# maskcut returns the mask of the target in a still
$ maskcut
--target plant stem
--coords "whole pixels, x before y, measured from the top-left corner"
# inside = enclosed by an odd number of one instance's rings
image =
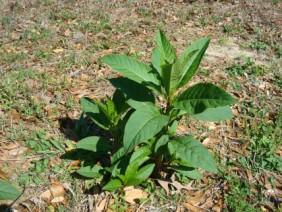
[[[162,157],[161,156],[157,156],[155,163],[156,164],[153,172],[153,176],[156,177],[157,177],[160,172],[162,168]]]

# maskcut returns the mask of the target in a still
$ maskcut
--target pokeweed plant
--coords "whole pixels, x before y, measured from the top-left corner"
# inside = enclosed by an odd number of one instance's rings
[[[105,101],[99,101],[86,98],[80,99],[83,110],[83,116],[89,116],[95,124],[110,133],[110,140],[95,136],[86,137],[77,143],[77,148],[94,152],[96,161],[91,165],[84,163],[77,173],[86,177],[103,179],[105,183],[103,189],[111,191],[130,185],[138,185],[150,176],[159,177],[162,172],[172,173],[176,172],[193,179],[201,179],[200,169],[216,173],[217,167],[212,155],[201,143],[189,135],[177,136],[176,131],[179,120],[186,115],[199,120],[214,122],[231,118],[233,115],[229,105],[237,102],[229,94],[220,88],[210,83],[200,83],[187,88],[185,87],[196,72],[210,41],[209,37],[201,39],[190,45],[178,58],[175,50],[160,29],[155,37],[157,45],[152,54],[152,60],[150,66],[125,55],[116,54],[104,56],[101,60],[123,76],[108,80],[116,89],[112,97],[106,97]],[[156,102],[157,97],[161,97],[165,103]]]

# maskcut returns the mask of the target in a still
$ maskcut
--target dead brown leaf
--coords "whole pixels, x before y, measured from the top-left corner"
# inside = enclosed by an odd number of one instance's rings
[[[125,201],[126,201],[131,204],[135,204],[140,202],[140,199],[145,198],[149,197],[148,196],[148,194],[142,190],[140,189],[132,189],[130,190],[126,190],[125,193],[125,198],[124,196]]]
[[[8,174],[0,170],[0,179],[2,179],[6,181],[8,180]]]
[[[187,209],[188,211],[195,212],[202,212],[206,211],[189,203],[182,203],[182,206],[184,206],[186,210]]]
[[[188,196],[187,199],[188,203],[192,204],[193,205],[200,205],[205,199],[205,195],[202,191],[198,191],[194,193],[194,196]]]
[[[167,194],[170,194],[169,184],[176,188],[176,191],[172,192],[175,193],[180,193],[182,189],[189,190],[198,190],[198,188],[192,187],[192,185],[194,181],[192,181],[188,184],[187,185],[183,185],[177,181],[174,180],[170,181],[157,180],[160,185],[164,188]]]

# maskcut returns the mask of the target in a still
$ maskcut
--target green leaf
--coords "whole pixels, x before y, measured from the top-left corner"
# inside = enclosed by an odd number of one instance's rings
[[[148,157],[151,153],[151,151],[149,147],[150,146],[143,146],[139,148],[132,154],[132,155],[130,159],[130,163],[134,163],[137,162],[139,167],[141,165],[143,164],[143,163],[149,159],[149,157]]]
[[[143,63],[128,56],[124,55],[116,54],[111,55],[103,56],[102,61],[107,64],[113,69],[117,71],[132,80],[150,87],[156,88],[161,85],[160,84],[159,80],[157,80],[156,75],[152,73],[152,69],[150,67]]]
[[[139,166],[137,162],[136,162],[129,164],[129,165],[126,170],[125,174],[125,178],[124,183],[125,185],[129,185],[129,183],[128,182],[133,179],[137,177],[136,174]]]
[[[209,108],[205,110],[201,113],[196,114],[192,114],[191,117],[196,118],[194,119],[200,120],[212,122],[220,121],[229,119],[234,117],[232,110],[231,111],[230,106],[221,106],[223,107]]]
[[[95,104],[94,100],[91,99],[87,97],[83,97],[80,99],[80,103],[84,112],[87,113],[89,112],[94,113],[99,113],[99,109],[97,105]]]
[[[203,169],[207,171],[210,171],[216,173],[217,171],[217,167],[213,157],[209,151],[198,141],[196,140],[191,136],[186,136],[170,141],[170,142],[174,147],[175,149],[176,157],[185,162],[191,163],[190,164],[194,167],[198,168],[198,167]]]
[[[121,115],[127,110],[129,106],[126,103],[126,99],[123,91],[119,89],[116,89],[113,95],[113,98],[112,99],[115,105],[115,107],[117,111],[117,113]]]
[[[96,124],[100,127],[106,130],[109,130],[111,123],[109,120],[109,119],[106,114],[101,111],[100,110],[96,103],[99,102],[86,97],[83,98],[81,98],[81,105],[85,114],[91,118],[95,124]],[[102,106],[100,105],[100,107],[104,107]],[[106,108],[103,109],[106,110]]]
[[[169,116],[161,115],[158,109],[154,106],[148,106],[141,109],[141,108],[135,111],[130,117],[125,127],[124,136],[124,146],[127,152],[128,152],[134,149],[134,147],[143,142],[151,138],[155,135],[166,125],[169,120]]]
[[[117,179],[111,179],[104,187],[103,185],[103,190],[112,191],[114,191],[122,187],[122,183],[121,180]]]
[[[130,99],[127,101],[127,102],[130,107],[136,110],[141,110],[145,107],[154,107],[155,105],[154,103],[148,102],[141,102]]]
[[[155,102],[155,98],[154,95],[148,88],[141,84],[127,78],[123,77],[119,77],[117,78],[113,78],[109,80],[112,85],[117,88],[121,90],[126,96],[126,97],[137,101],[144,102],[150,102],[154,103]]]
[[[200,83],[198,84],[193,86],[189,88],[182,93],[180,95],[174,105],[175,107],[183,110],[189,113],[190,114],[196,114],[201,113],[207,109],[208,108],[213,108],[221,106],[225,106],[231,104],[236,103],[236,101],[233,97],[223,90],[216,86],[210,83]]]
[[[117,149],[119,150],[115,152],[112,156],[112,163],[114,163],[120,159],[120,158],[126,154],[125,148],[123,147],[119,148],[121,149]]]
[[[176,120],[174,121],[173,122],[168,128],[168,134],[171,136],[175,135],[177,130],[178,125],[178,121]]]
[[[167,135],[163,135],[156,143],[154,149],[155,154],[158,155],[163,155],[165,153],[166,149],[165,149],[167,144],[169,140],[169,136]]]
[[[159,29],[156,36],[157,46],[157,50],[158,48],[159,53],[164,59],[167,63],[172,64],[175,60],[177,56],[176,55],[174,48],[173,48],[168,40],[161,30]]]
[[[19,197],[20,193],[15,187],[8,183],[0,179],[0,200],[8,200],[17,199],[15,198]]]
[[[162,55],[161,55],[159,51],[160,51],[158,47],[156,47],[153,52],[152,55],[152,60],[151,62],[154,68],[155,68],[159,75],[159,77],[162,76],[162,66],[166,64],[166,62]]]
[[[85,138],[81,140],[77,143],[77,148],[83,149],[98,153],[102,152],[106,152],[110,150],[110,146],[108,142],[109,141],[104,140],[101,138],[97,136],[92,136]]]
[[[115,106],[115,104],[112,99],[111,100],[108,96],[106,99],[107,103],[106,101],[106,106],[109,119],[110,117],[109,121],[110,119],[113,124],[116,120],[115,120],[117,117],[117,110]]]
[[[204,38],[195,42],[186,49],[179,58],[177,62],[172,66],[173,77],[172,77],[174,80],[180,76],[181,76],[178,81],[177,86],[176,85],[172,86],[176,89],[180,88],[190,81],[190,80],[193,76],[198,68],[200,63],[209,44],[210,40],[209,38]]]
[[[102,175],[101,172],[103,169],[101,166],[96,165],[92,167],[90,166],[81,167],[78,171],[77,169],[77,173],[85,177],[93,178],[97,178],[101,176]]]
[[[138,171],[136,175],[138,179],[142,182],[146,180],[152,173],[154,169],[155,165],[156,164],[149,164],[143,167],[139,170]]]
[[[189,73],[186,67],[187,64],[191,59],[197,52],[197,50],[191,52],[187,55],[184,55],[187,57],[181,57],[172,65],[169,77],[169,84],[167,84],[168,87],[166,88],[168,91],[173,93],[175,91],[182,86],[179,87],[179,86],[188,74]],[[188,81],[184,83],[186,84]]]
[[[202,176],[200,172],[196,169],[192,167],[182,166],[171,166],[167,168],[170,169],[177,171],[179,173],[192,179],[198,180],[202,178]]]

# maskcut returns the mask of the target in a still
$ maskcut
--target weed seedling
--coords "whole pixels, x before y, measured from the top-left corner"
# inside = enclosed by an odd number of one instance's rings
[[[197,71],[201,60],[209,44],[209,38],[203,38],[190,45],[178,58],[175,51],[161,30],[159,30],[156,37],[157,45],[152,55],[152,61],[150,66],[128,56],[118,54],[103,56],[102,61],[124,76],[122,76],[108,80],[116,89],[112,97],[107,97],[101,101],[84,98],[80,99],[83,110],[83,117],[87,116],[98,126],[107,132],[107,137],[92,136],[84,138],[77,143],[78,151],[94,152],[96,160],[91,165],[84,162],[77,173],[88,178],[95,178],[102,177],[105,184],[102,189],[112,191],[125,186],[137,185],[143,182],[150,176],[159,177],[163,174],[170,174],[175,172],[192,179],[201,179],[200,169],[216,173],[217,169],[213,156],[202,144],[190,135],[182,136],[177,136],[176,132],[178,123],[183,116],[188,115],[192,118],[212,122],[232,118],[233,114],[229,106],[237,101],[222,89],[210,83],[200,83],[187,88],[186,85]],[[164,100],[162,105],[155,101],[159,97]]]

